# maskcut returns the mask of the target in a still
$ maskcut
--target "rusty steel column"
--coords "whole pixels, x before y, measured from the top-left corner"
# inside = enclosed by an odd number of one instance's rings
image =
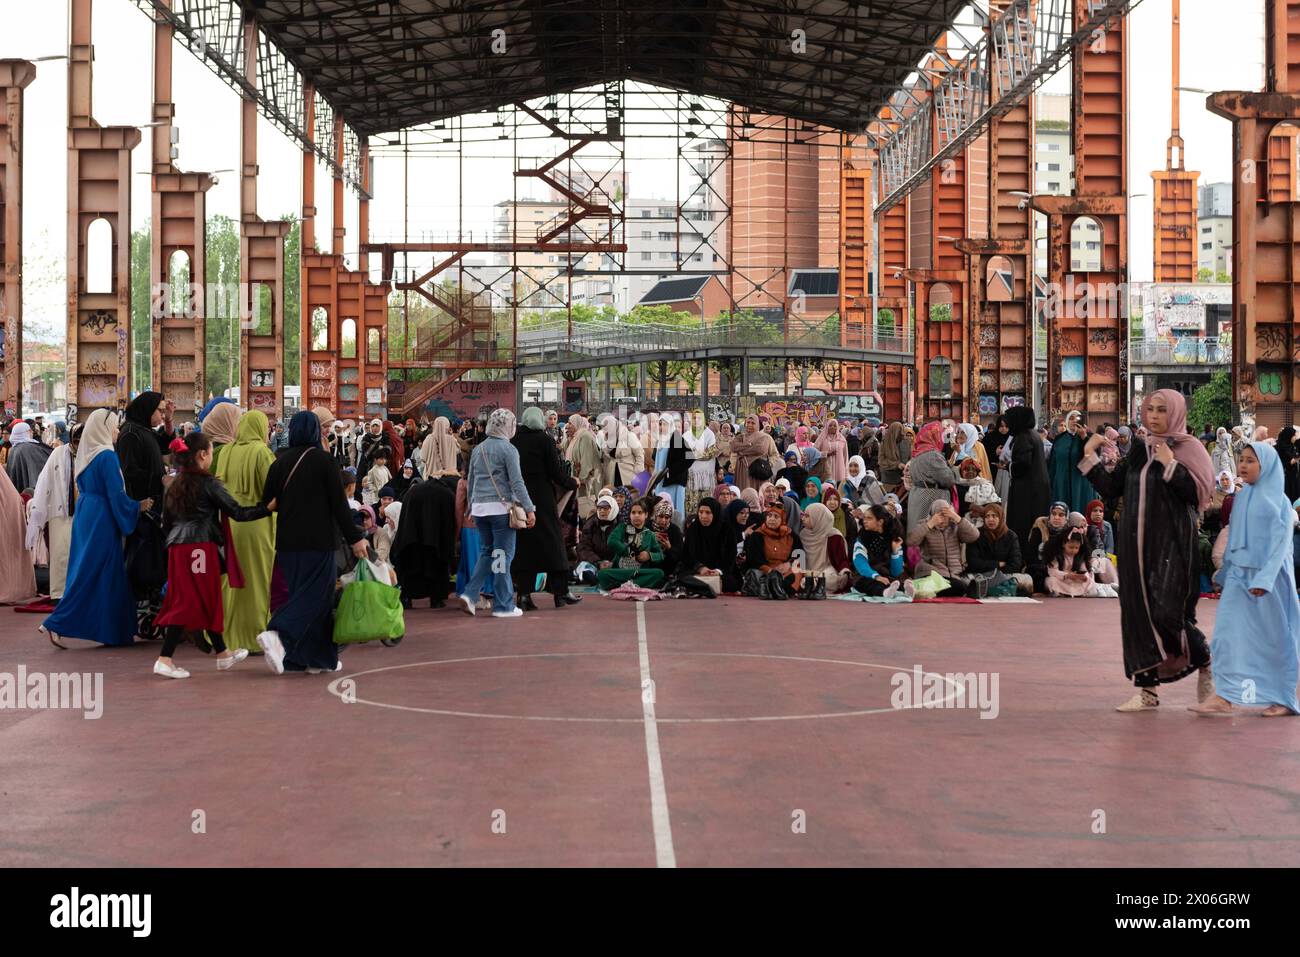
[[[876,300],[876,320],[879,324],[879,312],[888,308],[894,316],[893,327],[899,335],[906,335],[909,329],[915,330],[915,324],[910,314],[905,275],[909,265],[908,223],[911,204],[910,194],[887,211],[880,222],[879,237],[879,293]],[[884,417],[890,421],[911,419],[911,412],[907,398],[907,386],[905,366],[877,366],[877,390],[881,393],[884,406]]]
[[[972,258],[971,306],[972,316],[971,371],[979,393],[971,410],[987,421],[1013,406],[1032,404],[1034,326],[1033,321],[1033,214],[1028,201],[1035,183],[1034,100],[1031,96],[991,123],[989,138],[989,238],[971,238],[958,243],[957,247]],[[996,85],[1006,68],[998,61],[996,48],[991,44],[989,73]],[[992,23],[1009,14],[1010,0],[995,0],[991,5]],[[1026,21],[1012,28],[1031,31],[1033,21]],[[1004,92],[994,85],[994,96]]]
[[[1075,187],[1073,196],[1035,195],[1032,205],[1049,216],[1048,366],[1047,405],[1049,417],[1078,409],[1090,426],[1126,420],[1128,389],[1125,346],[1128,320],[1127,270],[1127,18],[1116,16],[1073,52],[1072,127]],[[1082,254],[1088,241],[1099,243],[1099,269],[1090,270],[1082,257],[1072,257],[1072,232],[1078,223]],[[1074,23],[1077,30],[1088,21],[1088,0],[1074,0]],[[1084,218],[1090,218],[1098,229],[1090,230]],[[1082,239],[1092,231],[1096,240]]]
[[[916,287],[916,363],[922,415],[928,420],[949,417],[969,421],[968,407],[971,396],[967,356],[969,339],[967,297],[970,275],[966,257],[954,244],[967,236],[972,217],[967,187],[972,159],[979,148],[977,142],[935,167],[928,184],[929,205],[920,211],[929,220],[919,229],[914,221],[909,232],[915,266],[904,274]],[[949,360],[952,384],[946,395],[935,389],[930,364],[937,359]],[[946,286],[951,298],[948,319],[931,319],[929,310],[937,292]],[[927,95],[933,142],[939,138],[938,117],[933,94]],[[937,57],[931,57],[926,69],[937,82],[942,75]],[[924,187],[916,191],[918,198],[926,198]]]
[[[0,400],[6,415],[21,415],[23,387],[22,343],[22,205],[23,111],[24,89],[35,78],[36,68],[31,62],[15,59],[0,60],[0,143],[0,319],[2,323],[3,353],[0,357]]]
[[[130,237],[131,150],[141,141],[141,131],[132,127],[102,127],[93,119],[92,74],[92,0],[70,0],[69,24],[68,93],[67,395],[69,424],[98,408],[123,409],[129,400],[131,384]],[[111,249],[102,251],[87,242],[93,229],[97,247],[99,237],[109,238]],[[101,255],[104,259],[88,263],[88,252]]]
[[[173,163],[177,151],[173,144],[172,59],[174,32],[168,20],[156,15],[154,39],[154,94],[152,146],[151,324],[153,333],[151,354],[152,386],[176,403],[176,422],[194,420],[206,399],[205,375],[206,261],[206,193],[216,182],[209,173],[181,172]],[[176,278],[171,263],[177,252],[184,254],[189,277],[184,289],[172,289]]]
[[[240,234],[241,265],[240,315],[240,397],[242,407],[263,411],[273,423],[282,416],[284,381],[284,239],[292,225],[284,220],[264,221],[257,215],[257,103],[246,94],[241,103],[241,211]],[[253,90],[257,88],[257,25],[251,17],[246,17],[243,26],[244,76]]]
[[[307,280],[308,272],[307,263],[308,257],[315,254],[315,219],[317,211],[315,201],[315,89],[312,83],[306,82],[303,89],[304,103],[304,129],[309,140],[303,147],[302,176],[302,204],[300,238],[299,352],[301,401],[304,408],[312,407],[311,370],[310,354],[312,329]]]
[[[1208,110],[1233,122],[1233,296],[1234,310],[1232,356],[1234,392],[1243,422],[1268,426],[1273,434],[1293,421],[1300,398],[1300,316],[1296,298],[1300,295],[1300,272],[1295,261],[1300,240],[1299,185],[1296,178],[1297,138],[1300,134],[1300,54],[1291,39],[1300,16],[1300,0],[1267,0],[1265,10],[1265,89],[1261,92],[1218,92],[1207,98]]]
[[[1167,164],[1164,171],[1152,171],[1153,187],[1153,236],[1154,278],[1156,282],[1187,283],[1196,281],[1198,271],[1197,238],[1197,183],[1199,172],[1185,170],[1184,144],[1179,131],[1180,104],[1179,100],[1180,54],[1180,0],[1172,0],[1171,134],[1167,142]]]

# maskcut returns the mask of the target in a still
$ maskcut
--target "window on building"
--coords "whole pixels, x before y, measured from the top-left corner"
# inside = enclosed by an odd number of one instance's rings
[[[1057,143],[1047,143],[1047,150],[1051,152],[1060,152],[1061,148],[1061,144]]]
[[[641,261],[651,261],[653,257],[653,253],[648,251],[644,251],[640,253],[640,257]]]
[[[1048,185],[1048,190],[1052,192],[1059,192],[1061,188],[1059,181],[1049,181],[1047,185]]]
[[[1102,236],[1098,222],[1090,217],[1083,216],[1073,220],[1070,233],[1072,253],[1070,268],[1072,272],[1087,272],[1100,271],[1102,267]],[[1095,242],[1089,238],[1089,234],[1097,231],[1098,238]]]
[[[1062,166],[1058,163],[1048,163],[1048,171],[1059,171]]]
[[[1201,234],[1208,234],[1212,232],[1212,227],[1206,226],[1201,228]]]
[[[1206,242],[1201,244],[1201,248],[1204,250],[1208,250],[1212,249],[1213,243],[1211,242]]]

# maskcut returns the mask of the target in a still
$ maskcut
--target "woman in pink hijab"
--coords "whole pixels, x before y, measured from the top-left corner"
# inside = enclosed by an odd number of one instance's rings
[[[840,423],[832,417],[827,422],[816,443],[816,447],[827,461],[826,470],[829,478],[838,485],[848,478],[848,445],[840,431]]]
[[[1100,433],[1089,438],[1078,468],[1104,498],[1123,496],[1125,504],[1115,536],[1119,565],[1121,628],[1125,674],[1135,685],[1137,694],[1116,709],[1123,712],[1139,712],[1159,707],[1157,687],[1198,671],[1197,700],[1204,703],[1214,692],[1208,641],[1196,624],[1196,605],[1200,590],[1197,531],[1199,514],[1211,503],[1216,482],[1209,454],[1197,438],[1186,432],[1186,399],[1174,390],[1157,390],[1145,398],[1141,415],[1146,434],[1110,472],[1098,454],[1106,438]]]

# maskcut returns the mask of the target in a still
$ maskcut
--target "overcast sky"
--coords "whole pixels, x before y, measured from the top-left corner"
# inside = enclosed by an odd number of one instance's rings
[[[55,61],[38,64],[38,75],[26,92],[25,195],[25,310],[30,328],[61,330],[64,314],[62,281],[42,284],[39,277],[63,269],[66,213],[66,63]],[[1151,170],[1163,169],[1170,119],[1170,0],[1145,0],[1130,14],[1130,192],[1140,195],[1131,203],[1129,263],[1133,281],[1151,278]],[[1263,81],[1263,0],[1182,0],[1182,85],[1210,90],[1260,89]],[[151,110],[151,21],[131,0],[97,0],[95,7],[95,115],[103,125],[148,123]],[[173,64],[181,169],[234,170],[239,164],[239,101],[234,92],[184,49],[178,48]],[[5,23],[0,35],[0,57],[39,57],[66,53],[67,15],[65,0],[41,2],[0,1]],[[511,196],[512,144],[491,142],[466,148],[474,157],[465,164],[463,230],[478,235],[490,228],[492,204]],[[456,231],[457,163],[425,156],[410,160],[410,233]],[[268,219],[300,212],[301,151],[263,119],[259,131],[259,213]],[[1181,124],[1189,168],[1201,171],[1201,183],[1227,180],[1231,169],[1231,125],[1204,110],[1204,94],[1183,93]],[[628,179],[631,198],[673,197],[677,187],[671,140],[628,141]],[[401,160],[382,156],[375,163],[375,198],[371,206],[373,239],[401,239],[403,215]],[[228,171],[208,195],[209,213],[239,217],[237,176]],[[317,171],[318,242],[327,243],[331,228],[328,172]],[[136,228],[150,216],[148,176],[133,177],[132,223]],[[356,252],[357,205],[351,193],[346,204],[347,252]],[[149,131],[133,154],[133,168],[143,175],[150,167]],[[1068,77],[1062,72],[1045,89],[1068,93]],[[521,155],[551,147],[551,142],[523,141]]]

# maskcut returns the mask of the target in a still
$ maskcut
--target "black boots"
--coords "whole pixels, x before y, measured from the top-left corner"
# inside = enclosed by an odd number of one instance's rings
[[[582,601],[581,596],[576,596],[567,592],[566,593],[554,596],[555,605],[557,609],[565,607],[569,605],[575,605]]]

